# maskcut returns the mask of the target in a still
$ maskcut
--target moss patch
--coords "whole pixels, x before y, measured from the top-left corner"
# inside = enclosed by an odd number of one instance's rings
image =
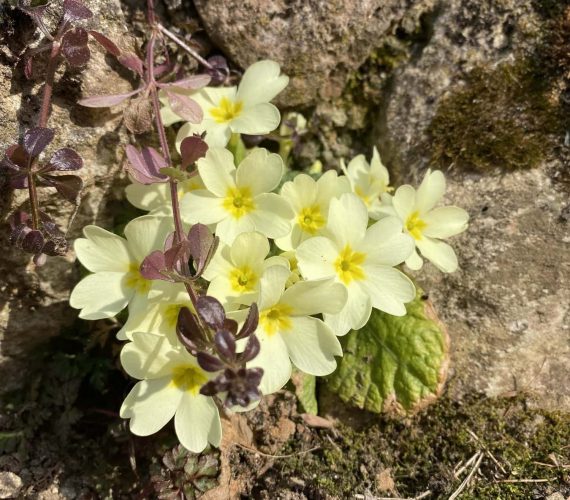
[[[347,498],[368,491],[371,495],[413,497],[426,491],[431,491],[429,498],[446,498],[457,489],[469,470],[456,477],[453,472],[480,450],[484,453],[478,472],[459,498],[472,499],[542,498],[555,491],[570,495],[570,472],[567,467],[570,462],[570,415],[526,410],[523,398],[492,400],[473,395],[461,404],[446,398],[412,420],[405,422],[379,418],[364,431],[341,424],[333,431],[315,431],[311,442],[296,436],[284,453],[295,453],[314,445],[320,448],[309,454],[298,454],[284,460],[278,460],[253,490],[264,499],[262,483],[278,489],[298,489],[309,498]],[[547,480],[542,482],[501,482],[530,479]],[[485,451],[492,453],[496,463]]]
[[[482,67],[474,69],[468,76],[464,86],[450,95],[442,101],[433,120],[428,129],[428,133],[433,153],[432,160],[438,167],[454,165],[477,171],[484,171],[498,167],[507,170],[536,167],[561,141],[568,125],[568,110],[563,95],[567,88],[566,74],[570,68],[570,56],[567,51],[570,40],[570,10],[565,10],[559,16],[544,22],[542,37],[531,55],[524,55],[517,61],[492,68]]]

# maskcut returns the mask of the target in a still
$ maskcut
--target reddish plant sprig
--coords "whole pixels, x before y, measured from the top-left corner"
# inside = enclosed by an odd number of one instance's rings
[[[50,33],[44,21],[47,5],[35,7],[26,7],[20,4],[19,8],[30,16],[44,36],[38,48],[26,50],[23,57],[25,77],[31,78],[33,73],[33,60],[38,54],[49,52],[46,69],[40,110],[36,127],[25,131],[21,143],[12,145],[6,150],[4,158],[0,164],[0,171],[6,175],[12,188],[28,190],[31,214],[16,212],[9,218],[12,229],[10,240],[16,246],[24,251],[35,255],[34,259],[37,265],[44,263],[46,255],[64,255],[68,247],[65,237],[48,215],[40,210],[37,187],[53,187],[64,198],[77,205],[83,185],[82,180],[76,175],[53,175],[53,172],[74,171],[81,169],[82,161],[78,154],[70,148],[64,148],[57,151],[47,163],[40,164],[40,155],[45,148],[54,138],[54,130],[47,127],[50,113],[56,72],[63,59],[72,67],[83,67],[91,57],[87,43],[90,34],[100,42],[108,39],[98,32],[89,32],[75,24],[93,17],[93,13],[78,0],[64,0],[62,13],[55,34]]]

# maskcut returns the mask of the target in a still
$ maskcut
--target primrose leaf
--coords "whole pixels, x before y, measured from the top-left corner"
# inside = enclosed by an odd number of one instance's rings
[[[344,401],[358,408],[377,413],[413,413],[428,405],[439,396],[447,375],[448,359],[448,337],[445,328],[438,320],[430,303],[421,299],[421,290],[415,300],[406,305],[407,315],[402,317],[393,316],[373,309],[369,322],[360,330],[351,332],[341,339],[344,355],[338,362],[338,368],[328,379],[328,385]]]
[[[305,373],[298,370],[294,370],[291,379],[295,388],[295,393],[304,412],[313,415],[318,415],[318,404],[316,394],[316,377]]]

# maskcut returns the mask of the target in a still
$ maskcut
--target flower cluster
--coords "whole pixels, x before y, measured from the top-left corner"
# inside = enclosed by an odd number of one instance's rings
[[[78,258],[91,273],[76,286],[69,301],[85,319],[108,318],[128,307],[128,319],[117,336],[127,342],[120,357],[125,370],[138,381],[120,409],[135,435],[154,434],[174,417],[176,433],[184,446],[195,452],[220,443],[221,429],[218,409],[252,408],[261,396],[280,390],[289,380],[293,368],[319,377],[333,372],[342,350],[338,337],[365,326],[374,308],[399,317],[406,314],[405,304],[415,298],[415,285],[398,267],[404,263],[415,270],[423,264],[419,253],[447,273],[458,266],[452,248],[441,240],[467,229],[467,213],[456,207],[434,208],[446,190],[442,172],[428,172],[418,191],[406,184],[390,195],[389,175],[375,149],[370,165],[362,154],[342,167],[344,176],[331,169],[316,179],[302,172],[281,186],[285,168],[282,156],[257,147],[239,155],[225,148],[233,134],[266,134],[280,126],[280,112],[270,102],[289,81],[274,61],[260,61],[246,71],[238,87],[208,87],[178,91],[200,106],[202,118],[179,128],[177,143],[185,168],[172,169],[156,151],[127,151],[134,183],[126,190],[129,201],[151,213],[128,223],[124,238],[90,225],[84,230],[85,238],[75,241]],[[162,119],[169,124],[185,120],[173,98],[161,90]]]

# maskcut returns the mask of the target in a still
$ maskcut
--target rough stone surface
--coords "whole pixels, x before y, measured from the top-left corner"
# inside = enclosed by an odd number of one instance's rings
[[[318,0],[246,0],[232,0],[221,2],[213,0],[195,0],[196,7],[209,35],[218,46],[239,65],[243,68],[262,58],[270,58],[280,63],[284,72],[291,77],[290,85],[277,100],[287,106],[302,106],[313,104],[320,99],[328,99],[340,95],[347,81],[349,74],[362,64],[383,34],[394,24],[398,22],[409,7],[418,2],[411,0],[370,0],[355,2],[348,0],[338,0],[325,2]]]
[[[23,482],[21,478],[13,472],[6,472],[0,472],[0,499],[15,498],[18,496],[21,491],[23,486]]]
[[[469,230],[451,242],[458,252],[461,268],[456,274],[443,275],[430,265],[417,275],[418,281],[429,293],[448,328],[452,339],[452,365],[454,373],[449,389],[458,397],[476,389],[494,396],[523,391],[531,395],[536,405],[546,408],[570,410],[570,331],[569,316],[570,278],[568,215],[568,188],[556,180],[564,168],[564,139],[563,135],[557,139],[561,150],[535,170],[504,173],[491,171],[483,175],[467,174],[463,165],[455,165],[449,173],[447,202],[467,208],[471,218]],[[396,70],[385,109],[379,112],[376,141],[398,180],[419,182],[430,161],[430,146],[425,132],[445,96],[462,86],[464,77],[474,67],[481,64],[490,66],[511,60],[531,42],[526,35],[536,27],[538,21],[529,2],[494,2],[456,1],[450,3],[434,23],[432,37],[418,58]]]
[[[92,57],[87,67],[81,72],[62,67],[58,73],[54,90],[53,109],[48,125],[56,128],[56,136],[46,153],[65,146],[74,148],[83,157],[84,167],[79,173],[85,185],[79,210],[70,229],[70,238],[76,237],[82,227],[96,221],[101,224],[105,223],[104,207],[120,168],[121,154],[119,144],[127,141],[120,133],[120,115],[106,110],[92,111],[75,104],[83,95],[93,95],[130,90],[132,85],[110,67],[103,51],[96,43],[90,42]],[[35,345],[56,334],[65,326],[70,324],[76,315],[67,304],[70,289],[77,280],[76,270],[72,263],[74,256],[50,258],[44,267],[34,269],[27,256],[12,250],[7,241],[8,231],[4,225],[0,234],[0,246],[3,250],[0,266],[0,372],[3,381],[2,389],[10,388],[24,356]],[[27,38],[32,41],[40,35],[28,29],[32,22],[21,14],[3,12],[9,20],[7,35],[11,43],[4,45],[0,54],[0,149],[3,153],[7,146],[14,143],[25,129],[35,125],[41,101],[43,60],[37,58],[32,81],[25,80],[20,66],[15,64]],[[125,31],[124,21],[118,0],[98,0],[88,4],[94,13],[94,20],[90,26],[103,32],[111,38],[120,39]],[[53,216],[65,231],[73,217],[74,206],[56,196],[52,190],[40,189],[40,208]],[[16,209],[27,209],[27,192],[21,191],[13,192],[3,189],[0,207],[2,222]],[[20,40],[11,29],[22,35]]]

